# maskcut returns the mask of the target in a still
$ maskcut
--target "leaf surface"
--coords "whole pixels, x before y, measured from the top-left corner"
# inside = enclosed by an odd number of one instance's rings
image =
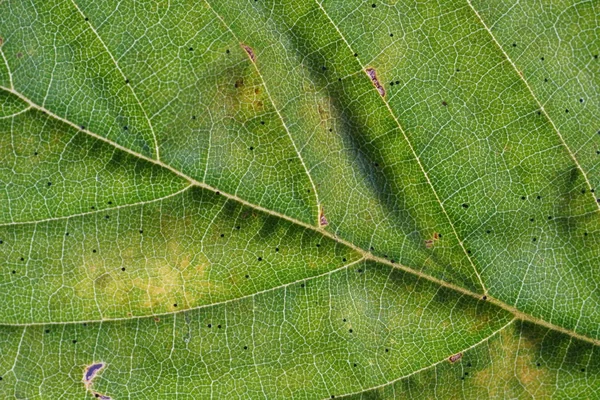
[[[0,299],[1,392],[5,398],[235,398],[322,398],[345,395],[372,398],[594,397],[599,388],[600,302],[596,269],[600,260],[600,201],[594,189],[600,185],[600,30],[598,5],[595,1],[526,4],[511,0],[492,2],[474,0],[365,2],[356,0],[151,2],[62,0],[34,2],[0,1]]]

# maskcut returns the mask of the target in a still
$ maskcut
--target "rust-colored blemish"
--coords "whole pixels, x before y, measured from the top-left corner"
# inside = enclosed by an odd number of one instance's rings
[[[428,248],[428,249],[432,248],[437,240],[439,240],[440,235],[436,232],[435,231],[432,238],[425,241],[426,248]]]
[[[450,356],[448,360],[449,360],[450,363],[454,363],[461,359],[463,355],[463,353],[457,353],[457,354]]]
[[[245,50],[252,62],[255,62],[256,58],[254,51],[251,47],[245,44],[241,43],[241,47]]]
[[[377,75],[375,69],[371,67],[370,67],[366,69],[367,76],[368,75],[369,76],[373,84],[376,88],[381,96],[384,97],[386,93],[384,88],[380,83],[377,77]]]
[[[324,213],[324,208],[321,204],[319,207],[319,222],[320,226],[326,226],[328,225],[328,221]]]

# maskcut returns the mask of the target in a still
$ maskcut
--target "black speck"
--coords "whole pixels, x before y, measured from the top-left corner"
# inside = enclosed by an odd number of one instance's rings
[[[127,78],[125,81],[126,84],[129,84],[130,82]]]
[[[515,47],[518,45],[515,43],[513,43],[512,46]]]
[[[176,307],[178,306],[177,303],[174,303],[173,306]]]
[[[521,199],[524,200],[527,198],[524,196],[522,196]]]
[[[222,238],[226,235],[223,234],[221,234],[220,237]]]
[[[279,252],[279,248],[277,246],[275,249],[276,252]]]
[[[534,218],[530,218],[530,222],[534,222]]]
[[[194,114],[192,117],[192,120],[195,120],[196,118],[196,117]]]
[[[142,234],[143,234],[143,230],[139,230],[139,233]]]
[[[580,372],[581,370],[581,372],[585,372],[585,368],[581,368]]]
[[[394,84],[394,82],[392,82],[391,81],[390,86],[393,86]]]
[[[541,196],[538,195],[537,198],[539,200],[541,200]]]
[[[583,103],[585,101],[583,100],[585,99],[581,98],[579,99],[580,103]]]
[[[388,36],[393,37],[394,36],[393,33],[389,33],[391,34]]]
[[[257,257],[258,261],[262,261],[262,257],[258,257],[258,259]]]
[[[112,205],[112,201],[109,201],[108,204],[111,205]]]
[[[348,321],[344,318],[343,321],[344,322]]]
[[[445,106],[447,106],[447,102],[446,101],[442,101],[442,105]]]
[[[89,21],[89,18],[87,17],[85,17],[85,21]]]
[[[21,256],[20,261],[24,261],[24,258],[22,257]]]
[[[72,340],[72,343],[75,344],[77,343],[77,340]]]
[[[69,236],[69,232],[66,232],[65,236]]]
[[[471,254],[471,250],[467,250],[467,254]]]
[[[358,272],[361,273],[364,271],[362,269],[358,269]]]
[[[357,364],[355,363],[352,365],[355,367],[357,367]]]
[[[244,350],[247,350],[249,348],[246,346],[244,346]]]
[[[467,208],[470,206],[466,203],[464,203],[463,202],[462,207],[466,209]]]
[[[346,258],[343,258],[344,263],[346,260]]]
[[[254,151],[254,147],[252,145],[249,149],[252,151],[253,149]]]
[[[217,327],[218,328],[220,329],[221,327],[220,323]]]
[[[82,125],[80,128],[82,129],[80,130],[85,130],[85,126]]]
[[[96,253],[98,251],[95,249],[93,249],[93,253]]]
[[[228,50],[227,48],[226,53],[229,54],[230,52],[229,48]]]
[[[263,121],[261,121],[261,125],[265,125],[265,122]]]
[[[122,267],[121,270],[124,271],[127,269],[124,267]]]
[[[218,191],[215,192],[216,195],[220,195],[220,192]]]
[[[548,220],[552,220],[554,218],[552,216],[548,216]]]
[[[398,85],[399,85],[400,82],[399,81],[395,81],[395,84]]]
[[[46,329],[45,332],[46,333],[50,333],[50,329]]]
[[[320,247],[320,243],[318,243],[317,242],[316,247]]]
[[[50,186],[53,184],[50,182],[48,182],[47,185]]]
[[[187,50],[192,51],[193,51],[193,47],[191,47]]]
[[[536,366],[538,366],[538,367],[542,365],[538,362],[537,364],[536,362]]]
[[[358,57],[358,54],[356,53],[354,53],[354,57]]]
[[[105,219],[109,219],[110,217],[111,216],[107,215],[106,214]]]
[[[327,68],[324,66],[322,66],[322,70],[325,71]]]
[[[373,3],[372,6],[372,8],[376,8],[376,4]]]
[[[535,242],[537,241],[537,238],[534,237],[533,239],[532,237],[532,241]]]
[[[353,333],[353,329],[349,329],[349,333]]]
[[[482,298],[482,300],[485,300],[483,301],[487,300],[487,296],[484,295]]]
[[[303,289],[305,286],[305,284],[303,283],[300,285]]]
[[[544,82],[548,82],[548,78],[546,78],[545,77]]]
[[[123,128],[124,130],[128,130],[128,126],[124,126]]]
[[[212,324],[208,324],[207,327],[210,328],[212,327]]]
[[[388,347],[387,349],[386,347],[385,352],[388,353],[389,351]]]
[[[564,111],[567,113],[570,111],[567,109]]]
[[[16,274],[16,271],[14,270],[12,270],[12,274]]]
[[[540,60],[543,61],[544,61],[544,57],[541,57]]]

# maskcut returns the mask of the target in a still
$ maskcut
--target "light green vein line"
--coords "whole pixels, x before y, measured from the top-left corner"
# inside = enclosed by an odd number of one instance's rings
[[[523,82],[540,109],[550,123],[560,140],[562,144],[575,164],[582,174],[588,187],[587,192],[592,196],[593,200],[597,207],[597,210],[600,211],[600,202],[598,202],[594,194],[593,188],[584,170],[577,159],[575,155],[571,150],[564,139],[558,128],[547,112],[544,106],[536,96],[532,88],[516,65],[505,51],[483,19],[477,10],[475,9],[470,0],[466,0],[469,6],[476,16],[495,44],[514,69],[517,75]]]
[[[187,180],[193,185],[214,192],[218,192],[223,196],[246,206],[314,231],[350,248],[363,255],[363,260],[372,260],[398,269],[456,291],[477,299],[481,299],[482,295],[459,286],[442,280],[411,268],[374,255],[347,241],[338,237],[334,234],[313,225],[300,221],[288,216],[252,203],[236,196],[226,193],[190,177],[171,166],[160,161],[143,155],[88,130],[84,130],[85,133],[116,148],[142,159],[160,166]],[[528,321],[596,345],[600,347],[600,340],[586,336],[522,312],[510,305],[487,295],[488,301],[512,313],[519,319]],[[0,90],[8,91],[18,97],[34,108],[80,131],[78,125],[36,104],[20,93],[8,88],[0,86]],[[12,326],[26,326],[35,324],[0,324]],[[50,323],[41,323],[37,325],[52,324]],[[99,321],[86,321],[90,323]],[[62,322],[54,324],[65,324]],[[129,318],[121,318],[124,320]]]
[[[484,294],[487,294],[487,289],[472,259],[466,249],[463,242],[460,238],[456,229],[440,198],[427,173],[405,131],[393,111],[388,102],[378,92],[378,97],[382,100],[403,136],[420,168],[434,195],[449,223],[463,251],[470,263],[478,279]],[[315,2],[337,32],[346,45],[353,54],[356,54],[347,40],[319,1],[315,0]],[[366,70],[367,66],[360,61],[359,57],[355,57],[365,75],[370,79],[370,78]]]
[[[285,122],[269,91],[264,78],[257,65],[257,60],[250,60],[261,80],[266,94],[274,108],[274,109],[287,133],[287,134],[300,161],[312,186],[316,199],[317,207],[317,216],[316,225],[319,226],[318,216],[320,203],[315,184],[310,174],[309,170]],[[208,7],[232,35],[238,43],[243,44],[234,32],[226,23],[219,13],[218,14],[207,0],[205,1]]]
[[[152,124],[150,119],[137,95],[133,89],[131,85],[127,85],[130,89],[140,108],[143,113],[152,133],[154,141],[155,147],[156,159],[160,161],[159,147],[157,138]],[[116,68],[122,76],[124,82],[128,79],[119,66],[116,60],[94,27],[88,19],[87,22],[90,28],[102,45],[112,60]],[[72,3],[83,18],[85,19],[85,15],[79,7],[75,2],[75,0],[71,0]]]

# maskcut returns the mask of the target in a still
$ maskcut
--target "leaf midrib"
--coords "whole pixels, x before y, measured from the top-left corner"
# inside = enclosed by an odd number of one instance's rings
[[[164,168],[191,183],[185,190],[192,186],[199,187],[213,192],[217,192],[226,198],[262,212],[288,221],[296,225],[309,229],[352,249],[363,256],[355,262],[370,260],[396,268],[434,283],[440,286],[448,288],[467,296],[480,300],[482,299],[482,294],[476,293],[457,285],[442,280],[422,272],[377,256],[317,226],[309,224],[286,215],[249,202],[237,196],[224,192],[205,183],[200,182],[165,163],[136,152],[109,139],[99,135],[87,129],[82,130],[80,126],[35,103],[25,96],[15,90],[0,85],[0,89],[16,96],[26,103],[30,109],[35,109],[94,138],[110,145],[133,156]],[[522,312],[512,306],[492,297],[487,295],[487,301],[511,313],[518,319],[531,322],[593,344],[600,347],[600,340],[586,336],[536,317]],[[37,323],[21,324],[1,323],[5,326],[22,326],[43,325]],[[183,310],[177,312],[184,312],[199,308],[203,308],[220,304],[223,302]],[[64,325],[83,322],[81,321],[69,321],[65,322],[56,322],[52,324]],[[104,322],[118,320],[116,317],[108,319],[88,321],[86,322]],[[349,266],[345,265],[327,273],[332,273]],[[122,318],[127,319],[152,317],[150,315],[136,317]],[[266,290],[261,293],[279,289],[275,287]],[[240,300],[236,298],[225,301],[228,302]],[[254,293],[245,297],[253,297],[258,293]],[[167,315],[176,313],[175,312],[160,314]],[[73,215],[62,217],[66,218],[75,217]],[[316,276],[309,279],[319,278]]]

